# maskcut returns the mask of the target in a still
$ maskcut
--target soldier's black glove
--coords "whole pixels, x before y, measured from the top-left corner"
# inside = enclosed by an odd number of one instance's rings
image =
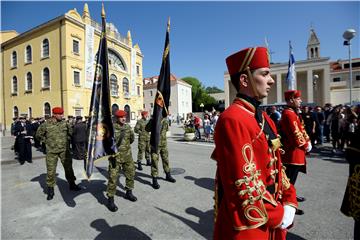
[[[116,167],[116,158],[112,156],[111,155],[108,159],[113,169],[114,168]]]

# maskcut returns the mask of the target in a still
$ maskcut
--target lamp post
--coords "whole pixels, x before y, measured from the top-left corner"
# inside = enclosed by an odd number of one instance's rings
[[[314,94],[314,98],[316,98],[316,102],[314,99],[314,103],[317,103],[318,97],[317,99],[318,94],[317,89],[319,77],[319,75],[315,74],[314,76],[313,74],[313,78]]]
[[[203,111],[204,104],[202,103],[201,102],[200,106],[202,113]]]
[[[355,37],[356,33],[357,32],[353,29],[347,29],[343,34],[343,38],[345,39],[344,44],[344,46],[348,46],[349,56],[349,73],[350,87],[349,85],[350,91],[350,106],[352,103],[352,69],[351,52],[351,39]]]

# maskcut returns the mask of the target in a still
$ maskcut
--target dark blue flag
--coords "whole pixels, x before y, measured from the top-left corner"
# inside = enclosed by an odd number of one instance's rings
[[[157,87],[157,92],[155,97],[153,114],[151,126],[151,136],[150,143],[152,152],[157,152],[160,139],[161,124],[161,120],[166,117],[167,117],[168,113],[169,102],[170,96],[170,44],[169,40],[170,24],[170,17],[167,24],[166,37],[161,68],[160,73],[158,80]]]
[[[116,153],[116,148],[114,136],[114,131],[111,116],[110,105],[109,82],[108,59],[108,54],[106,34],[106,25],[104,8],[102,5],[102,29],[99,46],[97,57],[95,74],[92,92],[90,108],[90,117],[88,125],[88,142],[86,164],[86,174],[89,180],[93,171],[94,161],[99,158]]]

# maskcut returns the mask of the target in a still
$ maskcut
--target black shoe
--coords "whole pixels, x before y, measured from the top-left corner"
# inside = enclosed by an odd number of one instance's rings
[[[295,214],[298,215],[303,215],[304,213],[304,211],[300,209],[296,209],[296,210]]]
[[[32,160],[27,160],[28,163],[32,163]]]
[[[153,177],[152,180],[152,187],[155,189],[159,189],[160,187],[160,186],[157,181],[157,177]]]
[[[52,187],[48,187],[47,194],[47,200],[52,200],[54,196],[54,188]]]
[[[166,173],[166,180],[170,182],[174,183],[177,181],[171,176],[170,172],[168,173]]]
[[[141,171],[143,170],[141,162],[138,162],[138,170]]]
[[[115,205],[114,201],[114,197],[110,197],[109,196],[108,201],[107,205],[106,205],[108,209],[112,212],[116,212],[118,209],[119,208]]]
[[[70,182],[69,185],[69,189],[72,191],[79,191],[82,189],[77,185],[74,183],[76,182]]]
[[[127,190],[126,192],[125,199],[127,199],[133,202],[137,201],[137,198],[132,194],[132,190]]]
[[[146,160],[146,164],[147,166],[151,166],[151,160]]]
[[[25,161],[21,161],[20,164],[20,165],[24,165]]]
[[[307,199],[306,198],[298,196],[296,198],[298,202],[303,202]]]

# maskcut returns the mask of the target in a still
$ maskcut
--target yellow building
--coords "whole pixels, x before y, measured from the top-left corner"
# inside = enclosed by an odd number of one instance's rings
[[[2,96],[0,115],[0,123],[9,129],[13,117],[25,113],[30,117],[41,117],[51,113],[51,109],[56,106],[61,106],[65,109],[64,116],[89,115],[90,100],[92,91],[92,85],[97,52],[100,39],[101,25],[90,18],[89,6],[85,3],[82,17],[75,9],[69,11],[65,14],[33,28],[19,35],[11,31],[1,32],[1,41],[2,83]],[[107,33],[109,56],[109,68],[110,90],[112,110],[123,109],[128,112],[128,122],[135,122],[143,107],[143,80],[142,68],[143,56],[138,44],[133,45],[130,30],[125,37],[121,36],[115,26],[111,23],[107,23]]]

